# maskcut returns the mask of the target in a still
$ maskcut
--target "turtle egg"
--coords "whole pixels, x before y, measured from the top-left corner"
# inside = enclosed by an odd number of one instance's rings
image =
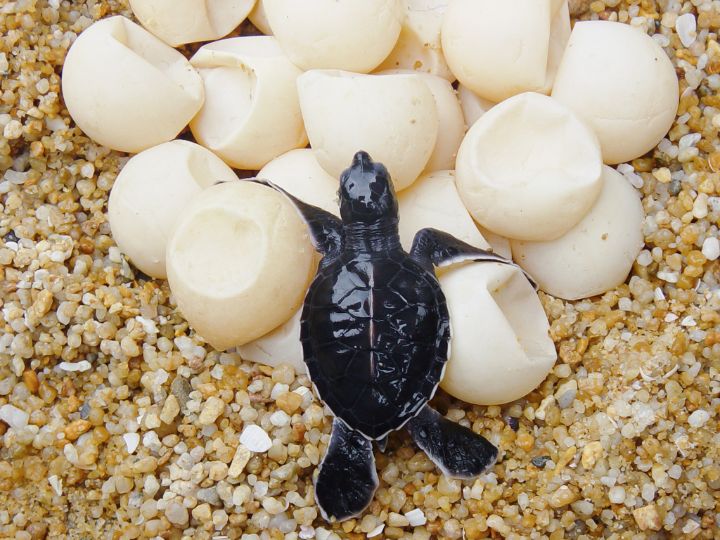
[[[271,28],[267,19],[267,15],[265,11],[265,0],[257,0],[254,8],[248,16],[249,19],[256,28],[265,35],[272,35],[273,33]]]
[[[441,29],[443,17],[450,0],[402,0],[403,16],[401,31],[397,42],[393,50],[377,69],[381,70],[396,69],[411,69],[421,72],[437,75],[452,82],[456,79],[447,65],[442,52],[441,43]]]
[[[448,233],[463,241],[480,248],[487,249],[489,245],[480,232],[462,203],[455,184],[453,171],[439,171],[421,176],[413,185],[400,193],[398,197],[399,207],[399,231],[402,245],[405,250],[410,250],[415,234],[423,228],[434,228]]]
[[[556,350],[549,336],[549,324],[539,299],[532,286],[517,267],[494,263],[481,262],[456,266],[443,273],[439,280],[447,301],[452,331],[450,354],[441,387],[453,396],[468,402],[483,405],[503,404],[519,399],[537,387],[552,369],[556,359]]]
[[[272,366],[277,366],[283,363],[291,365],[299,375],[307,372],[300,338],[300,323],[302,308],[286,322],[265,335],[249,343],[238,347],[237,350],[243,359]]]
[[[601,189],[602,162],[598,142],[594,134],[572,111],[551,98],[537,93],[524,93],[497,104],[480,118],[469,130],[459,149],[456,164],[456,175],[459,192],[470,214],[484,227],[504,237],[526,240],[549,240],[560,237],[582,219],[595,201]]]
[[[193,42],[215,40],[225,36],[243,22],[253,7],[255,0],[223,0],[219,1],[199,0],[130,0],[130,6],[135,16],[144,27],[165,42],[174,47]]]
[[[116,150],[135,153],[173,139],[188,123],[202,106],[204,97],[202,80],[184,56],[138,25],[123,16],[115,16],[95,22],[80,34],[69,50],[63,67],[62,80],[63,98],[74,121],[90,138],[103,145]]]
[[[188,321],[203,338],[218,350],[245,344],[271,331],[288,320],[300,306],[315,268],[315,253],[308,236],[307,229],[293,206],[285,196],[269,187],[248,181],[216,184],[201,192],[185,211],[176,226],[167,248],[167,272],[170,287],[180,310]]]
[[[198,70],[205,86],[206,96],[205,104],[189,126],[198,142],[214,152],[235,168],[251,170],[259,169],[274,158],[292,149],[304,147],[307,141],[299,106],[296,82],[301,71],[287,59],[275,38],[267,36],[249,36],[222,40],[205,45],[191,58],[191,62]]]
[[[320,166],[311,149],[295,149],[274,159],[262,168],[258,174],[258,178],[268,180],[304,202],[321,208],[339,217],[339,201],[338,197],[339,185],[339,180],[331,176]]]
[[[426,166],[435,148],[439,122],[435,99],[427,84],[418,76],[413,74],[366,75],[334,70],[310,70],[297,79],[302,112],[311,146],[319,163],[331,176],[338,178],[360,148],[386,166],[392,177],[396,190],[401,190],[416,180]]]
[[[460,84],[457,89],[459,101],[460,101],[467,127],[471,127],[477,120],[493,107],[496,103],[482,98],[469,89],[465,85]]]
[[[512,241],[512,248],[515,260],[536,279],[543,290],[554,296],[569,300],[585,298],[603,293],[619,285],[625,280],[644,244],[642,229],[644,213],[639,194],[620,173],[605,165],[603,169],[603,186],[600,196],[588,214],[566,234],[555,240],[543,242],[528,242]]]
[[[108,218],[114,240],[123,253],[127,255],[135,266],[148,275],[159,278],[166,278],[165,251],[173,227],[187,205],[205,188],[217,182],[237,180],[235,173],[213,153],[194,143],[182,140],[176,140],[155,146],[136,155],[127,162],[116,179],[109,197],[108,208]]]
[[[657,42],[642,31],[627,24],[605,21],[584,21],[576,24],[559,68],[552,96],[571,109],[594,129],[600,141],[605,162],[612,164],[626,162],[641,156],[652,149],[665,135],[672,126],[678,107],[678,79],[672,63]]]
[[[322,68],[329,69],[340,69],[362,73],[368,73],[381,63],[394,47],[400,33],[402,16],[400,0],[347,0],[340,2],[336,0],[264,0],[264,9],[270,27],[291,60],[303,70]]]
[[[526,91],[550,92],[558,65],[570,33],[570,21],[567,0],[453,0],[447,9],[442,26],[442,47],[449,67],[460,82],[485,99],[496,102]]]

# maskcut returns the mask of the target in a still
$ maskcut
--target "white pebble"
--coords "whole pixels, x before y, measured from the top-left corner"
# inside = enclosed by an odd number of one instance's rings
[[[692,427],[699,428],[703,427],[706,424],[710,417],[710,415],[706,410],[698,409],[691,414],[688,418],[688,422]]]
[[[646,267],[650,265],[653,261],[652,257],[649,251],[645,250],[643,250],[638,256],[636,260],[638,264],[644,267]]]
[[[696,322],[694,318],[690,316],[685,316],[687,317],[683,318],[680,324],[683,326],[688,327],[696,326]]]
[[[686,13],[677,18],[675,25],[676,31],[684,47],[690,47],[695,41],[697,36],[696,27],[696,20],[694,14],[690,13]]]
[[[53,476],[48,477],[48,481],[56,495],[61,496],[62,494],[62,479],[55,475],[51,475]]]
[[[664,320],[668,323],[673,322],[678,319],[678,316],[675,314],[673,313],[669,313],[665,316]]]
[[[654,297],[656,301],[662,301],[666,299],[665,295],[660,287],[657,287],[654,291]]]
[[[657,273],[657,277],[660,279],[665,281],[669,283],[677,283],[679,276],[677,273],[673,272],[667,272],[661,271]]]
[[[91,365],[89,361],[83,360],[75,363],[67,362],[62,362],[59,364],[59,368],[64,371],[71,372],[83,372],[91,369]]]
[[[427,521],[424,512],[420,509],[414,509],[404,514],[408,520],[409,524],[414,527],[419,526],[425,525]]]
[[[703,243],[702,250],[703,255],[710,261],[716,261],[720,256],[720,242],[717,237],[707,237]]]
[[[623,311],[631,311],[632,309],[632,302],[631,298],[623,297],[619,299],[618,304],[619,309]]]
[[[287,426],[290,422],[290,418],[288,414],[283,411],[277,411],[270,416],[270,421],[274,426],[278,427],[282,427]]]
[[[656,489],[653,483],[647,483],[643,484],[642,488],[641,493],[642,498],[647,502],[652,502],[654,499],[656,493]]]
[[[127,449],[128,453],[130,454],[134,453],[138,446],[140,442],[140,435],[137,433],[127,433],[123,435],[123,436]]]
[[[28,413],[10,404],[4,404],[0,409],[0,419],[10,426],[12,428],[18,430],[23,429],[28,425],[29,415]]]
[[[240,437],[240,442],[252,452],[267,452],[272,446],[272,441],[266,432],[260,427],[256,425],[248,425],[243,431]]]
[[[381,523],[380,525],[379,525],[371,531],[367,533],[367,538],[371,538],[379,535],[383,532],[385,525]]]
[[[609,491],[608,496],[611,503],[616,504],[622,504],[625,499],[625,489],[621,486],[613,486]]]

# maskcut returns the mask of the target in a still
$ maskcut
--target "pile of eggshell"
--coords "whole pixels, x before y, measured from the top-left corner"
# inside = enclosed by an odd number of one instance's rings
[[[490,247],[521,264],[547,293],[570,300],[601,294],[623,282],[642,246],[640,194],[610,165],[629,161],[651,150],[671,127],[678,104],[678,83],[672,64],[660,46],[637,28],[609,21],[578,22],[571,31],[567,0],[273,0],[218,2],[199,0],[130,0],[141,26],[122,16],[101,20],[83,32],[69,51],[63,71],[63,96],[74,121],[94,140],[113,149],[134,153],[118,177],[109,199],[109,220],[117,245],[143,273],[167,279],[180,309],[199,334],[218,350],[236,347],[246,359],[272,364],[289,362],[304,371],[299,340],[299,308],[318,261],[301,219],[283,195],[262,185],[238,181],[233,169],[252,170],[309,203],[338,214],[338,176],[360,148],[388,167],[399,195],[401,240],[406,249],[419,228],[437,227],[479,247]],[[539,298],[518,270],[504,265],[470,263],[441,272],[440,278],[449,306],[454,333],[451,357],[442,386],[452,394],[476,404],[498,404],[518,399],[542,382],[557,358]],[[188,60],[173,47],[192,42],[217,40],[235,29],[247,16],[266,36],[239,37],[206,43]],[[174,139],[189,124],[196,143]]]

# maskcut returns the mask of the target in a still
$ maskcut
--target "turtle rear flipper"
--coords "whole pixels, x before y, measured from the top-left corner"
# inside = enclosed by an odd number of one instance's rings
[[[378,480],[371,442],[356,431],[349,428],[340,419],[334,419],[330,444],[320,466],[315,485],[315,498],[324,518],[329,521],[332,517],[339,522],[358,515],[370,504],[378,485]]]
[[[447,476],[457,478],[472,478],[481,474],[494,464],[497,458],[498,452],[497,448],[485,438],[469,429],[445,418],[427,404],[417,416],[410,420],[406,426],[415,442],[442,471]]]

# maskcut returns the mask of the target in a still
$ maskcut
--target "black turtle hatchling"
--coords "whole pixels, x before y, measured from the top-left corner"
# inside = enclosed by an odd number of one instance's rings
[[[335,415],[330,443],[315,482],[316,500],[325,519],[343,520],[358,515],[368,506],[378,485],[372,441],[383,451],[388,433],[406,427],[415,442],[448,477],[471,478],[482,473],[495,462],[498,451],[489,441],[467,428],[446,419],[428,405],[443,376],[451,338],[449,313],[433,267],[469,260],[515,264],[505,258],[467,244],[446,233],[429,228],[417,232],[409,255],[401,247],[398,230],[398,204],[388,171],[364,152],[357,152],[350,168],[341,174],[339,191],[341,220],[327,212],[303,202],[268,182],[259,181],[281,191],[292,201],[307,224],[316,249],[323,255],[317,274],[306,295],[301,322],[301,340],[308,373],[321,399]]]

